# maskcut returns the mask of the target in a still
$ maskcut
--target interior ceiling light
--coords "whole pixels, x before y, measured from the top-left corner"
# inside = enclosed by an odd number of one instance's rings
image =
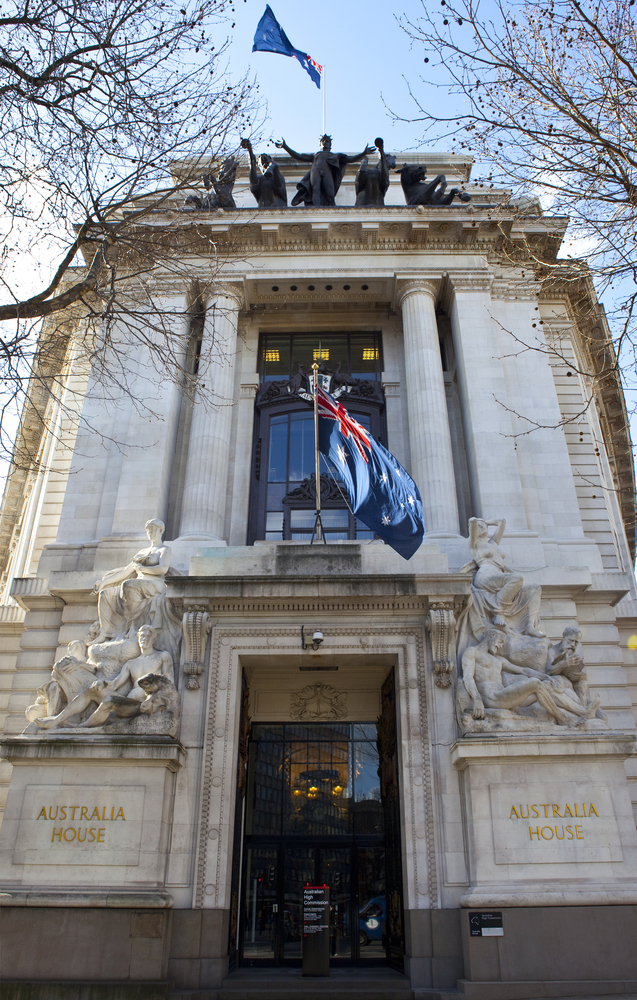
[[[280,353],[278,349],[269,349],[265,351],[265,362],[280,362]]]
[[[363,348],[363,361],[377,360],[379,356],[378,348]]]

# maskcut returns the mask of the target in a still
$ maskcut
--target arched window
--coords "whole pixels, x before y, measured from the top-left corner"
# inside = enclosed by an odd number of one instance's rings
[[[383,392],[380,381],[381,363],[379,337],[377,333],[325,335],[299,334],[263,334],[260,352],[262,383],[256,402],[253,471],[249,543],[258,540],[310,540],[313,528],[316,492],[313,409],[310,401],[304,398],[310,388],[307,378],[314,360],[321,361],[321,373],[331,380],[331,392],[340,392],[339,401],[378,439],[385,441]],[[322,522],[328,541],[342,539],[371,539],[374,535],[349,511],[335,471],[321,458],[321,478]]]

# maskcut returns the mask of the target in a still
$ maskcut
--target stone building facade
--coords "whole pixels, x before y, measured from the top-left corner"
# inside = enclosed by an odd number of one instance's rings
[[[471,193],[471,202],[408,207],[395,177],[382,206],[356,207],[355,165],[348,167],[334,206],[256,209],[243,163],[235,187],[236,210],[206,211],[174,201],[148,222],[149,240],[197,230],[178,271],[159,262],[139,286],[140,324],[156,310],[182,339],[193,393],[158,377],[151,347],[129,351],[137,395],[106,393],[78,347],[82,313],[68,317],[68,338],[48,362],[59,376],[54,394],[31,392],[15,447],[39,460],[18,465],[7,483],[0,520],[2,568],[0,687],[2,712],[0,875],[3,980],[19,982],[116,982],[121,989],[218,988],[233,968],[264,971],[301,964],[301,890],[306,883],[331,886],[331,964],[395,968],[407,975],[412,989],[461,987],[468,996],[525,997],[627,992],[636,988],[637,868],[635,735],[637,672],[631,638],[636,632],[634,477],[626,412],[619,382],[608,364],[610,335],[591,286],[558,268],[540,280],[536,260],[556,256],[568,222],[470,183],[470,160],[430,154],[426,166]],[[307,373],[316,359],[349,410],[403,463],[421,489],[426,529],[424,543],[407,563],[351,515],[333,478],[321,482],[327,545],[310,544],[316,487]],[[536,688],[500,709],[520,678],[511,672],[488,691],[489,658],[505,657]],[[92,683],[122,678],[120,695],[81,700]],[[289,199],[306,168],[281,156]],[[140,689],[136,659],[162,681]],[[145,707],[122,717],[136,689]]]

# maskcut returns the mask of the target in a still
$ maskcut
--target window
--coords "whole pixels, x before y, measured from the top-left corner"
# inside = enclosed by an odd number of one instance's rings
[[[335,385],[345,377],[349,390],[340,396],[340,400],[360,423],[377,438],[384,442],[383,399],[380,385],[381,361],[380,335],[376,333],[336,334],[269,334],[261,336],[260,359],[262,389],[256,403],[255,446],[249,542],[261,539],[272,541],[286,540],[307,541],[311,539],[315,521],[315,455],[313,409],[297,392],[309,388],[298,376],[299,368],[309,373],[315,356],[320,356],[323,371],[336,374]],[[372,539],[374,534],[349,511],[336,471],[321,457],[321,489],[322,523],[327,540]]]
[[[263,334],[261,339],[260,360],[260,379],[265,382],[289,379],[297,372],[299,365],[308,373],[314,361],[322,362],[328,367],[356,379],[379,381],[382,369],[380,334],[376,332],[357,333],[289,334]]]

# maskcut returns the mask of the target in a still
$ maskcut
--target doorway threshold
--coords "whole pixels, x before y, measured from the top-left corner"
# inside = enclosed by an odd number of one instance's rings
[[[293,1000],[297,997],[307,1000],[323,1000],[328,995],[331,1000],[364,1000],[370,996],[377,1000],[413,1000],[413,994],[408,976],[381,965],[378,969],[349,967],[332,969],[329,977],[303,977],[301,968],[295,967],[249,969],[241,968],[227,976],[219,989],[218,1000]]]

